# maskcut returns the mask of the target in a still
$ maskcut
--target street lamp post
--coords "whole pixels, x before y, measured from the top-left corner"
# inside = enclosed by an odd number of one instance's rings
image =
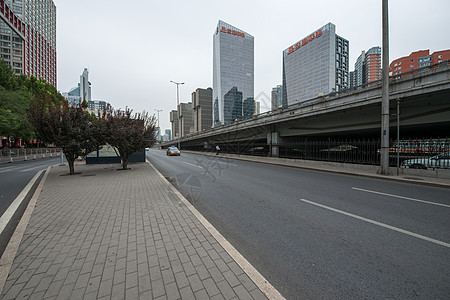
[[[179,102],[179,85],[182,85],[186,83],[182,82],[179,82],[171,81],[169,82],[173,83],[177,85],[177,110],[178,112]],[[178,149],[180,149],[180,124],[178,124],[177,134],[178,142]],[[178,118],[179,120],[179,116],[178,114]]]
[[[158,130],[158,136],[160,142],[161,140],[161,134],[160,130],[159,117],[159,113],[164,110],[153,109],[156,111],[157,111],[157,120],[158,128],[157,126]]]
[[[388,17],[388,0],[382,0],[382,69],[382,101],[381,140],[381,148],[380,169],[380,173],[384,175],[389,175],[389,106],[389,40]]]

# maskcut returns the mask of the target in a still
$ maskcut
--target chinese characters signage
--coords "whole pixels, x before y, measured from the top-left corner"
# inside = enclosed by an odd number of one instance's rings
[[[236,31],[238,30],[226,29],[223,25],[220,30],[220,32],[229,34],[234,35],[241,36],[239,37],[245,38],[245,34],[242,32]],[[216,33],[217,34],[219,32],[219,28],[217,28]]]
[[[288,55],[291,54],[302,47],[311,42],[315,39],[320,37],[322,35],[322,31],[320,28],[319,30],[312,34],[300,41],[293,45],[288,48]]]

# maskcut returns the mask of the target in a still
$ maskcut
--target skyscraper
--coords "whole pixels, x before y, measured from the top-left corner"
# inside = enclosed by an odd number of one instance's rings
[[[180,103],[178,106],[178,121],[179,127],[180,137],[184,137],[191,132],[191,127],[193,130],[193,115],[192,104],[193,103],[190,102],[186,103]]]
[[[329,23],[312,33],[283,51],[283,102],[289,105],[315,98],[320,94],[326,94],[348,88],[349,84],[348,64],[349,62],[349,41],[335,34],[335,24]]]
[[[33,75],[46,81],[52,84],[56,87],[57,82],[56,49],[56,7],[52,0],[0,0],[0,23],[1,57],[10,64],[16,74],[25,74],[29,76]]]
[[[272,88],[271,97],[271,110],[274,111],[283,106],[283,89],[282,85],[277,85],[276,87]]]
[[[210,130],[212,125],[212,106],[213,104],[212,97],[213,92],[211,88],[204,89],[198,88],[192,94],[192,104],[193,112],[194,132],[200,132]]]
[[[63,96],[68,100],[70,104],[74,104],[77,105],[85,100],[88,102],[91,101],[91,84],[89,81],[89,72],[87,68],[84,68],[83,72],[80,76],[80,81],[77,86],[77,87],[72,88],[69,92],[65,93],[63,93]]]
[[[381,60],[381,47],[377,46],[371,48],[366,52],[363,50],[361,54],[358,58],[355,64],[354,79],[355,86],[359,86],[364,84],[382,79]]]
[[[219,20],[213,39],[213,122],[214,126],[218,126],[228,124],[248,114],[243,111],[243,101],[250,99],[254,99],[254,38],[247,33],[231,25]]]
[[[172,139],[179,138],[179,124],[178,107],[177,110],[172,110],[170,113],[170,120],[172,127],[171,125]]]

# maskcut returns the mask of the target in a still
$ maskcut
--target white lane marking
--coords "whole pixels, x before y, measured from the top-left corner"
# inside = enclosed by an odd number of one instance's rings
[[[228,165],[230,165],[236,167],[237,167],[237,165],[229,163],[221,162],[217,161],[217,163]]]
[[[391,194],[380,192],[362,189],[354,187],[351,188],[354,190],[356,190],[364,192],[370,193],[397,198],[412,201],[419,202],[434,205],[441,206],[450,208],[450,205],[443,204],[417,199],[401,196]]]
[[[6,167],[2,167],[0,170],[10,169],[14,167],[13,166],[10,166]]]
[[[39,166],[38,166],[26,169],[19,171],[20,172],[26,172],[39,168],[43,168],[44,170],[48,167],[47,166],[41,165]]]
[[[4,167],[6,168],[2,168],[0,171],[0,173],[4,173],[12,171],[14,171],[14,169],[10,169],[14,167]]]
[[[430,242],[449,248],[450,248],[450,244],[448,243],[431,238],[399,228],[366,218],[356,215],[340,210],[327,206],[320,204],[304,199],[300,199],[300,201],[313,205],[345,215],[359,220],[379,226],[417,238]]]
[[[11,219],[23,200],[30,190],[33,185],[39,177],[43,170],[41,170],[36,174],[21,192],[10,205],[3,215],[0,218],[0,234],[1,234],[10,220]]]
[[[196,165],[186,162],[183,163],[199,168],[203,168],[200,166]]]
[[[44,174],[42,179],[37,187],[26,208],[26,209],[17,226],[0,259],[0,294],[2,291],[4,286],[16,255],[20,244],[30,219],[38,198],[48,174],[51,167],[50,165]]]

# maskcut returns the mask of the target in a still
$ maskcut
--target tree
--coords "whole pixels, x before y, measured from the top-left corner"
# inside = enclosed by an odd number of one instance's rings
[[[77,157],[86,155],[96,149],[99,143],[101,143],[98,132],[98,123],[92,120],[92,116],[81,107],[69,106],[68,102],[53,103],[51,94],[45,91],[41,91],[35,98],[30,107],[29,116],[38,137],[42,141],[48,143],[53,143],[58,147],[62,148],[69,165],[70,176],[74,174],[74,162]]]
[[[127,108],[125,111],[115,110],[109,107],[104,117],[106,124],[106,140],[108,144],[116,148],[116,154],[121,158],[123,171],[127,169],[128,161],[131,154],[146,147],[149,147],[154,144],[155,140],[154,132],[155,128],[155,116],[149,117],[147,112],[139,113],[133,115],[131,110]]]
[[[63,96],[58,92],[54,86],[32,76],[28,78],[25,74],[15,75],[10,64],[0,59],[0,136],[4,136],[28,139],[35,137],[32,124],[30,124],[27,113],[34,96],[44,92],[47,93],[53,103],[59,103],[65,100]]]
[[[27,112],[31,98],[32,98],[31,94],[24,90],[13,91],[9,91],[0,86],[0,135],[7,136],[12,136],[29,139],[33,137],[34,135],[33,129],[27,118]]]

